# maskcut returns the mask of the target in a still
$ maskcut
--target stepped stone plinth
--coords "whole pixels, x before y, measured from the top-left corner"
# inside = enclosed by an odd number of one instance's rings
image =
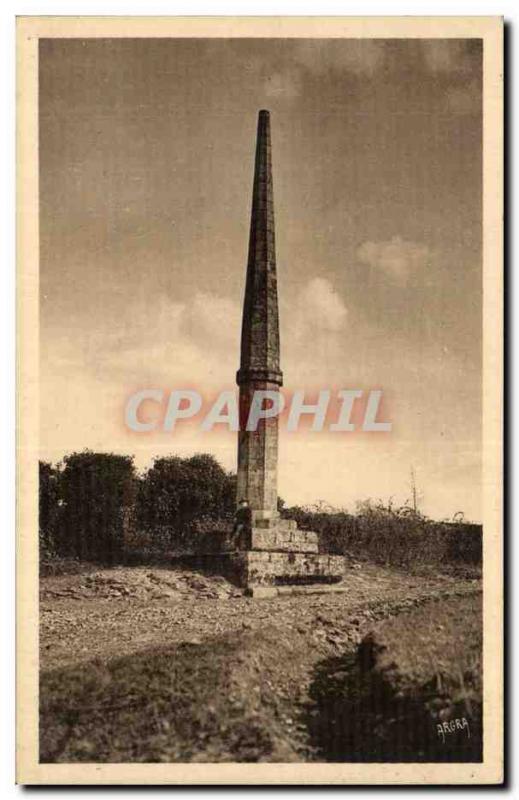
[[[282,531],[258,529],[253,529],[251,535],[250,549],[257,551],[277,551],[281,552],[318,553],[318,536],[315,532],[299,531]]]
[[[277,594],[286,594],[289,586],[306,587],[306,591],[318,590],[324,585],[338,584],[342,579],[344,571],[344,557],[319,553],[319,538],[316,532],[299,530],[294,521],[278,519],[267,527],[252,527],[250,534],[249,541],[245,543],[244,549],[233,554],[233,571],[240,584],[254,597],[268,597]]]
[[[252,551],[268,551],[309,553],[318,554],[318,534],[308,531],[301,531],[297,529],[297,523],[292,520],[284,520],[279,518],[275,521],[271,522],[269,526],[256,524],[252,528],[248,545]]]
[[[234,569],[241,585],[245,587],[252,596],[261,596],[255,589],[262,588],[276,588],[287,585],[304,585],[309,588],[315,585],[339,583],[342,579],[344,570],[344,558],[340,556],[306,553],[259,551],[249,550],[238,553],[234,557]]]

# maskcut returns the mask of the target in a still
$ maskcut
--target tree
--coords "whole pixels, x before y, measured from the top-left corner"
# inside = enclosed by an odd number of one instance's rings
[[[235,477],[223,469],[212,455],[198,454],[186,459],[174,456],[155,459],[152,466],[142,478],[139,489],[137,516],[139,529],[147,532],[155,538],[159,538],[171,544],[187,532],[194,521],[202,518],[221,519],[233,514],[235,507]]]
[[[62,502],[60,532],[60,552],[78,557],[83,560],[98,561],[107,564],[114,564],[122,559],[124,552],[124,540],[132,524],[137,482],[133,457],[108,453],[97,453],[87,450],[65,456],[60,482]]]
[[[51,554],[55,552],[57,545],[59,502],[59,470],[55,468],[49,462],[39,461],[39,527],[40,547],[42,550],[42,554]]]

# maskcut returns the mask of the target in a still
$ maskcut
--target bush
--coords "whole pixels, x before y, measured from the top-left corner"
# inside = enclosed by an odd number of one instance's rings
[[[158,458],[141,479],[137,501],[137,527],[140,533],[147,536],[151,545],[172,549],[189,549],[191,540],[202,532],[209,533],[216,527],[231,524],[235,508],[235,477],[225,471],[211,455],[201,454],[185,459],[174,457]]]
[[[168,560],[172,554],[212,554],[228,548],[235,510],[236,476],[225,471],[212,455],[200,454],[187,458],[172,456],[155,459],[151,467],[140,478],[136,474],[132,456],[85,452],[67,455],[62,465],[56,467],[40,461],[39,529],[41,561],[46,563],[58,557],[107,564],[123,561],[134,564]],[[345,555],[387,565],[408,568],[432,565],[480,566],[482,558],[482,527],[462,521],[434,522],[406,506],[398,507],[380,502],[367,501],[359,504],[356,515],[320,504],[311,508],[287,507],[279,497],[278,508],[284,517],[294,519],[302,530],[313,530],[320,533],[320,552]]]
[[[61,555],[77,557],[81,560],[111,564],[120,562],[123,558],[125,547],[125,539],[132,527],[137,484],[133,457],[85,451],[66,456],[59,481],[61,503],[58,530],[58,550]]]
[[[320,506],[309,508],[294,507],[284,510],[283,515],[288,518],[295,519],[301,529],[317,531],[320,535],[320,549],[325,553],[348,555],[382,564],[408,568],[427,565],[480,565],[482,560],[482,526],[460,522],[434,522],[407,506],[395,507],[378,502],[367,501],[359,504],[357,515]]]
[[[56,536],[59,510],[59,470],[47,462],[39,461],[39,545],[41,558],[51,558],[55,555],[57,546]]]
[[[225,471],[211,455],[201,454],[184,459],[175,456],[155,459],[153,466],[141,477],[137,477],[132,457],[86,451],[67,455],[62,464],[55,467],[40,461],[40,559],[45,572],[53,572],[52,561],[72,559],[107,564],[122,562],[135,563],[163,560],[173,553],[199,552],[212,553],[225,544],[232,527],[235,505],[235,476]]]

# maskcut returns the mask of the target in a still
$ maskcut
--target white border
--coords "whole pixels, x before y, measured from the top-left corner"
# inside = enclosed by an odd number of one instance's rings
[[[106,3],[91,2],[86,9],[76,8],[74,3],[49,3],[44,10],[38,3],[15,4],[15,10],[19,13],[93,13],[173,13],[213,13],[223,12],[228,14],[265,12],[290,13],[296,10],[300,13],[309,13],[309,3],[300,3],[294,10],[295,3],[276,3],[274,8],[267,3],[227,3],[222,10],[222,4],[208,1],[202,5],[148,2]],[[363,14],[391,12],[396,13],[416,13],[416,3],[392,4],[374,3],[367,0],[354,9],[351,4],[345,9],[343,3],[322,3],[319,8],[319,13],[337,13],[355,10]],[[7,344],[7,356],[2,363],[12,366],[12,325],[13,315],[12,310],[2,317],[2,342]],[[1,78],[7,82],[7,94],[12,97],[12,68],[10,69],[9,57],[13,49],[11,40],[2,48],[4,67]],[[478,14],[492,14],[501,9],[496,9],[494,3],[464,3],[462,13]],[[450,13],[454,10],[459,11],[460,3],[435,2],[430,8],[424,7],[419,8],[421,13]],[[12,175],[12,131],[3,126],[3,139],[7,138],[8,148],[3,147],[2,152],[7,153],[8,163],[3,175]],[[2,480],[2,489],[7,496],[2,508],[12,508],[12,470],[8,467],[6,480]],[[12,273],[4,269],[4,278],[7,273],[7,286],[2,296],[13,296]],[[4,265],[13,263],[13,241],[7,241],[8,248],[3,261]],[[3,218],[12,218],[12,199],[8,198],[7,203],[8,209]],[[3,31],[8,40],[12,33],[13,29],[11,16],[11,25],[4,26]],[[10,416],[12,421],[12,394],[8,396],[11,403]],[[4,558],[4,566],[10,567],[9,560]],[[11,431],[11,449],[12,453],[12,423],[7,431]],[[9,591],[9,582],[3,582],[3,586]],[[14,183],[11,179],[11,191]],[[8,13],[13,13],[7,6]],[[7,526],[11,527],[8,519]]]

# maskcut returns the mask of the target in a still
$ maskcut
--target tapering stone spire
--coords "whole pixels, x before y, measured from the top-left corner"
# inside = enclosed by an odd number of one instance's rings
[[[268,110],[261,110],[258,118],[257,137],[247,274],[242,326],[241,361],[237,378],[239,384],[250,379],[269,379],[281,386],[282,380],[279,362],[279,328],[275,244],[274,204],[271,156],[270,118]]]
[[[242,328],[240,369],[237,374],[237,382],[240,388],[240,426],[238,450],[238,471],[237,500],[246,499],[257,518],[276,516],[277,500],[278,417],[260,420],[257,431],[246,431],[245,426],[255,390],[278,391],[281,384],[279,328],[275,245],[273,184],[272,179],[270,120],[269,112],[263,109],[259,112],[258,123],[247,272]]]

